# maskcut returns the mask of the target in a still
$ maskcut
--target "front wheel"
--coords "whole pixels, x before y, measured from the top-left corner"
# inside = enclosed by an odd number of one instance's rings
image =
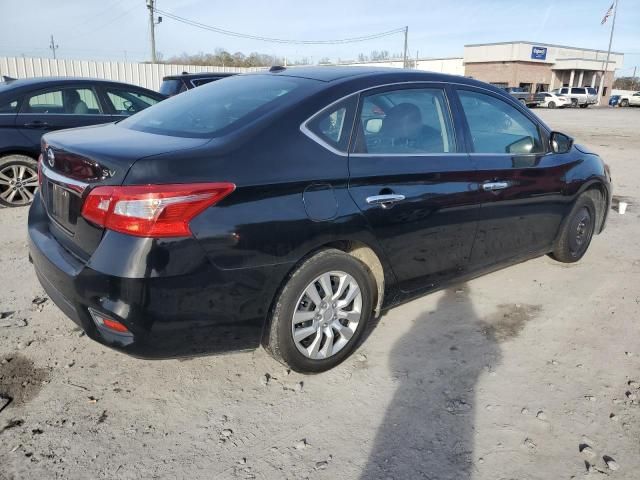
[[[325,371],[337,365],[350,355],[357,345],[372,315],[374,303],[375,282],[368,268],[359,260],[339,250],[331,249],[319,252],[302,263],[288,279],[277,299],[273,310],[267,348],[274,358],[296,371],[309,373]]]
[[[623,99],[620,103],[620,106],[623,107],[628,107],[629,105],[629,101],[627,99]]]
[[[571,263],[576,262],[582,258],[586,252],[589,246],[595,231],[597,216],[596,202],[602,201],[600,195],[595,191],[588,191],[580,196],[576,202],[570,214],[565,220],[561,230],[554,249],[550,256],[556,260],[563,263]]]
[[[586,108],[590,105],[586,104],[582,104],[581,103],[580,108]]]
[[[552,101],[548,103],[548,108],[551,109],[555,109],[556,107],[556,106],[555,102]]]
[[[7,207],[15,207],[29,205],[32,201],[38,186],[37,162],[30,157],[24,155],[14,154],[5,156],[0,158],[0,205]]]

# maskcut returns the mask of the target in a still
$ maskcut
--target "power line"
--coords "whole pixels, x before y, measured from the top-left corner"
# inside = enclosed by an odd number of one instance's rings
[[[362,42],[375,39],[381,38],[399,33],[404,33],[407,28],[404,27],[384,32],[357,37],[328,40],[302,40],[284,39],[260,36],[231,31],[198,22],[155,8],[155,12],[174,20],[192,26],[224,35],[272,43],[287,44],[303,44],[307,45],[312,44],[342,44]]]

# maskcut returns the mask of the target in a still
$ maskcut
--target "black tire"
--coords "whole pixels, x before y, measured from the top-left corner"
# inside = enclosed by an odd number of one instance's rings
[[[573,108],[577,108],[578,106],[578,99],[574,98],[572,98],[571,101],[571,107]]]
[[[17,154],[12,154],[0,158],[0,205],[7,207],[16,207],[29,205],[32,201],[34,195],[38,188],[37,177],[37,162],[33,159],[25,155]],[[26,182],[28,179],[28,187]]]
[[[295,371],[303,373],[316,373],[328,370],[339,364],[351,354],[358,344],[373,313],[376,289],[374,277],[366,265],[357,259],[339,250],[327,249],[313,255],[301,263],[286,281],[276,300],[272,311],[271,322],[266,348],[275,359],[288,366]],[[362,302],[360,319],[354,333],[345,345],[335,354],[323,359],[313,359],[300,353],[293,337],[292,328],[293,316],[306,288],[320,275],[333,271],[340,271],[349,274],[357,283],[361,293]]]
[[[527,103],[525,99],[520,99],[520,101],[519,99],[520,103],[526,107],[527,105]]]
[[[629,102],[628,99],[623,99],[620,103],[620,107],[627,107],[629,106]]]
[[[575,203],[569,215],[565,220],[561,229],[559,236],[556,241],[554,249],[550,256],[556,260],[563,263],[572,263],[576,262],[582,258],[586,252],[592,239],[598,220],[598,205],[602,200],[600,193],[594,190],[589,190],[580,196]]]
[[[552,101],[548,103],[547,107],[550,109],[555,109],[556,107],[556,105],[554,101]]]
[[[586,108],[590,105],[586,104],[582,104],[581,103],[580,108]]]

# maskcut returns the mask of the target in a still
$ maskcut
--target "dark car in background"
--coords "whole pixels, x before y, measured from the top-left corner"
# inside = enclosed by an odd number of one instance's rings
[[[117,121],[127,117],[165,99],[164,95],[147,89],[123,83],[97,79],[59,77],[41,78],[7,79],[0,83],[0,205],[12,207],[30,204],[38,186],[36,161],[40,152],[40,138],[45,133],[56,130]]]
[[[235,73],[211,72],[192,73],[184,72],[182,74],[163,77],[159,92],[167,96],[173,96],[199,86],[231,76],[236,75]]]
[[[576,262],[585,254],[593,235],[603,231],[612,196],[609,170],[599,156],[548,127],[522,104],[499,88],[467,78],[411,70],[341,67],[284,69],[239,76],[185,92],[118,123],[46,134],[42,143],[41,187],[31,207],[28,222],[30,256],[40,282],[52,300],[93,339],[133,355],[151,358],[221,352],[265,346],[274,357],[298,371],[317,372],[336,366],[356,348],[374,314],[412,298],[520,261],[547,254],[561,262]]]

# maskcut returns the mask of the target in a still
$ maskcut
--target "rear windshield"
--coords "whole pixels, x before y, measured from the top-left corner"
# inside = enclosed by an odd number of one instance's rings
[[[202,138],[210,138],[228,134],[290,99],[294,99],[300,96],[294,94],[302,83],[312,81],[298,78],[263,75],[247,75],[230,77],[193,89],[164,101],[124,120],[120,124],[130,129],[165,135]]]
[[[159,92],[165,95],[169,96],[174,95],[181,92],[185,90],[184,86],[182,81],[177,79],[164,79],[160,87]]]

